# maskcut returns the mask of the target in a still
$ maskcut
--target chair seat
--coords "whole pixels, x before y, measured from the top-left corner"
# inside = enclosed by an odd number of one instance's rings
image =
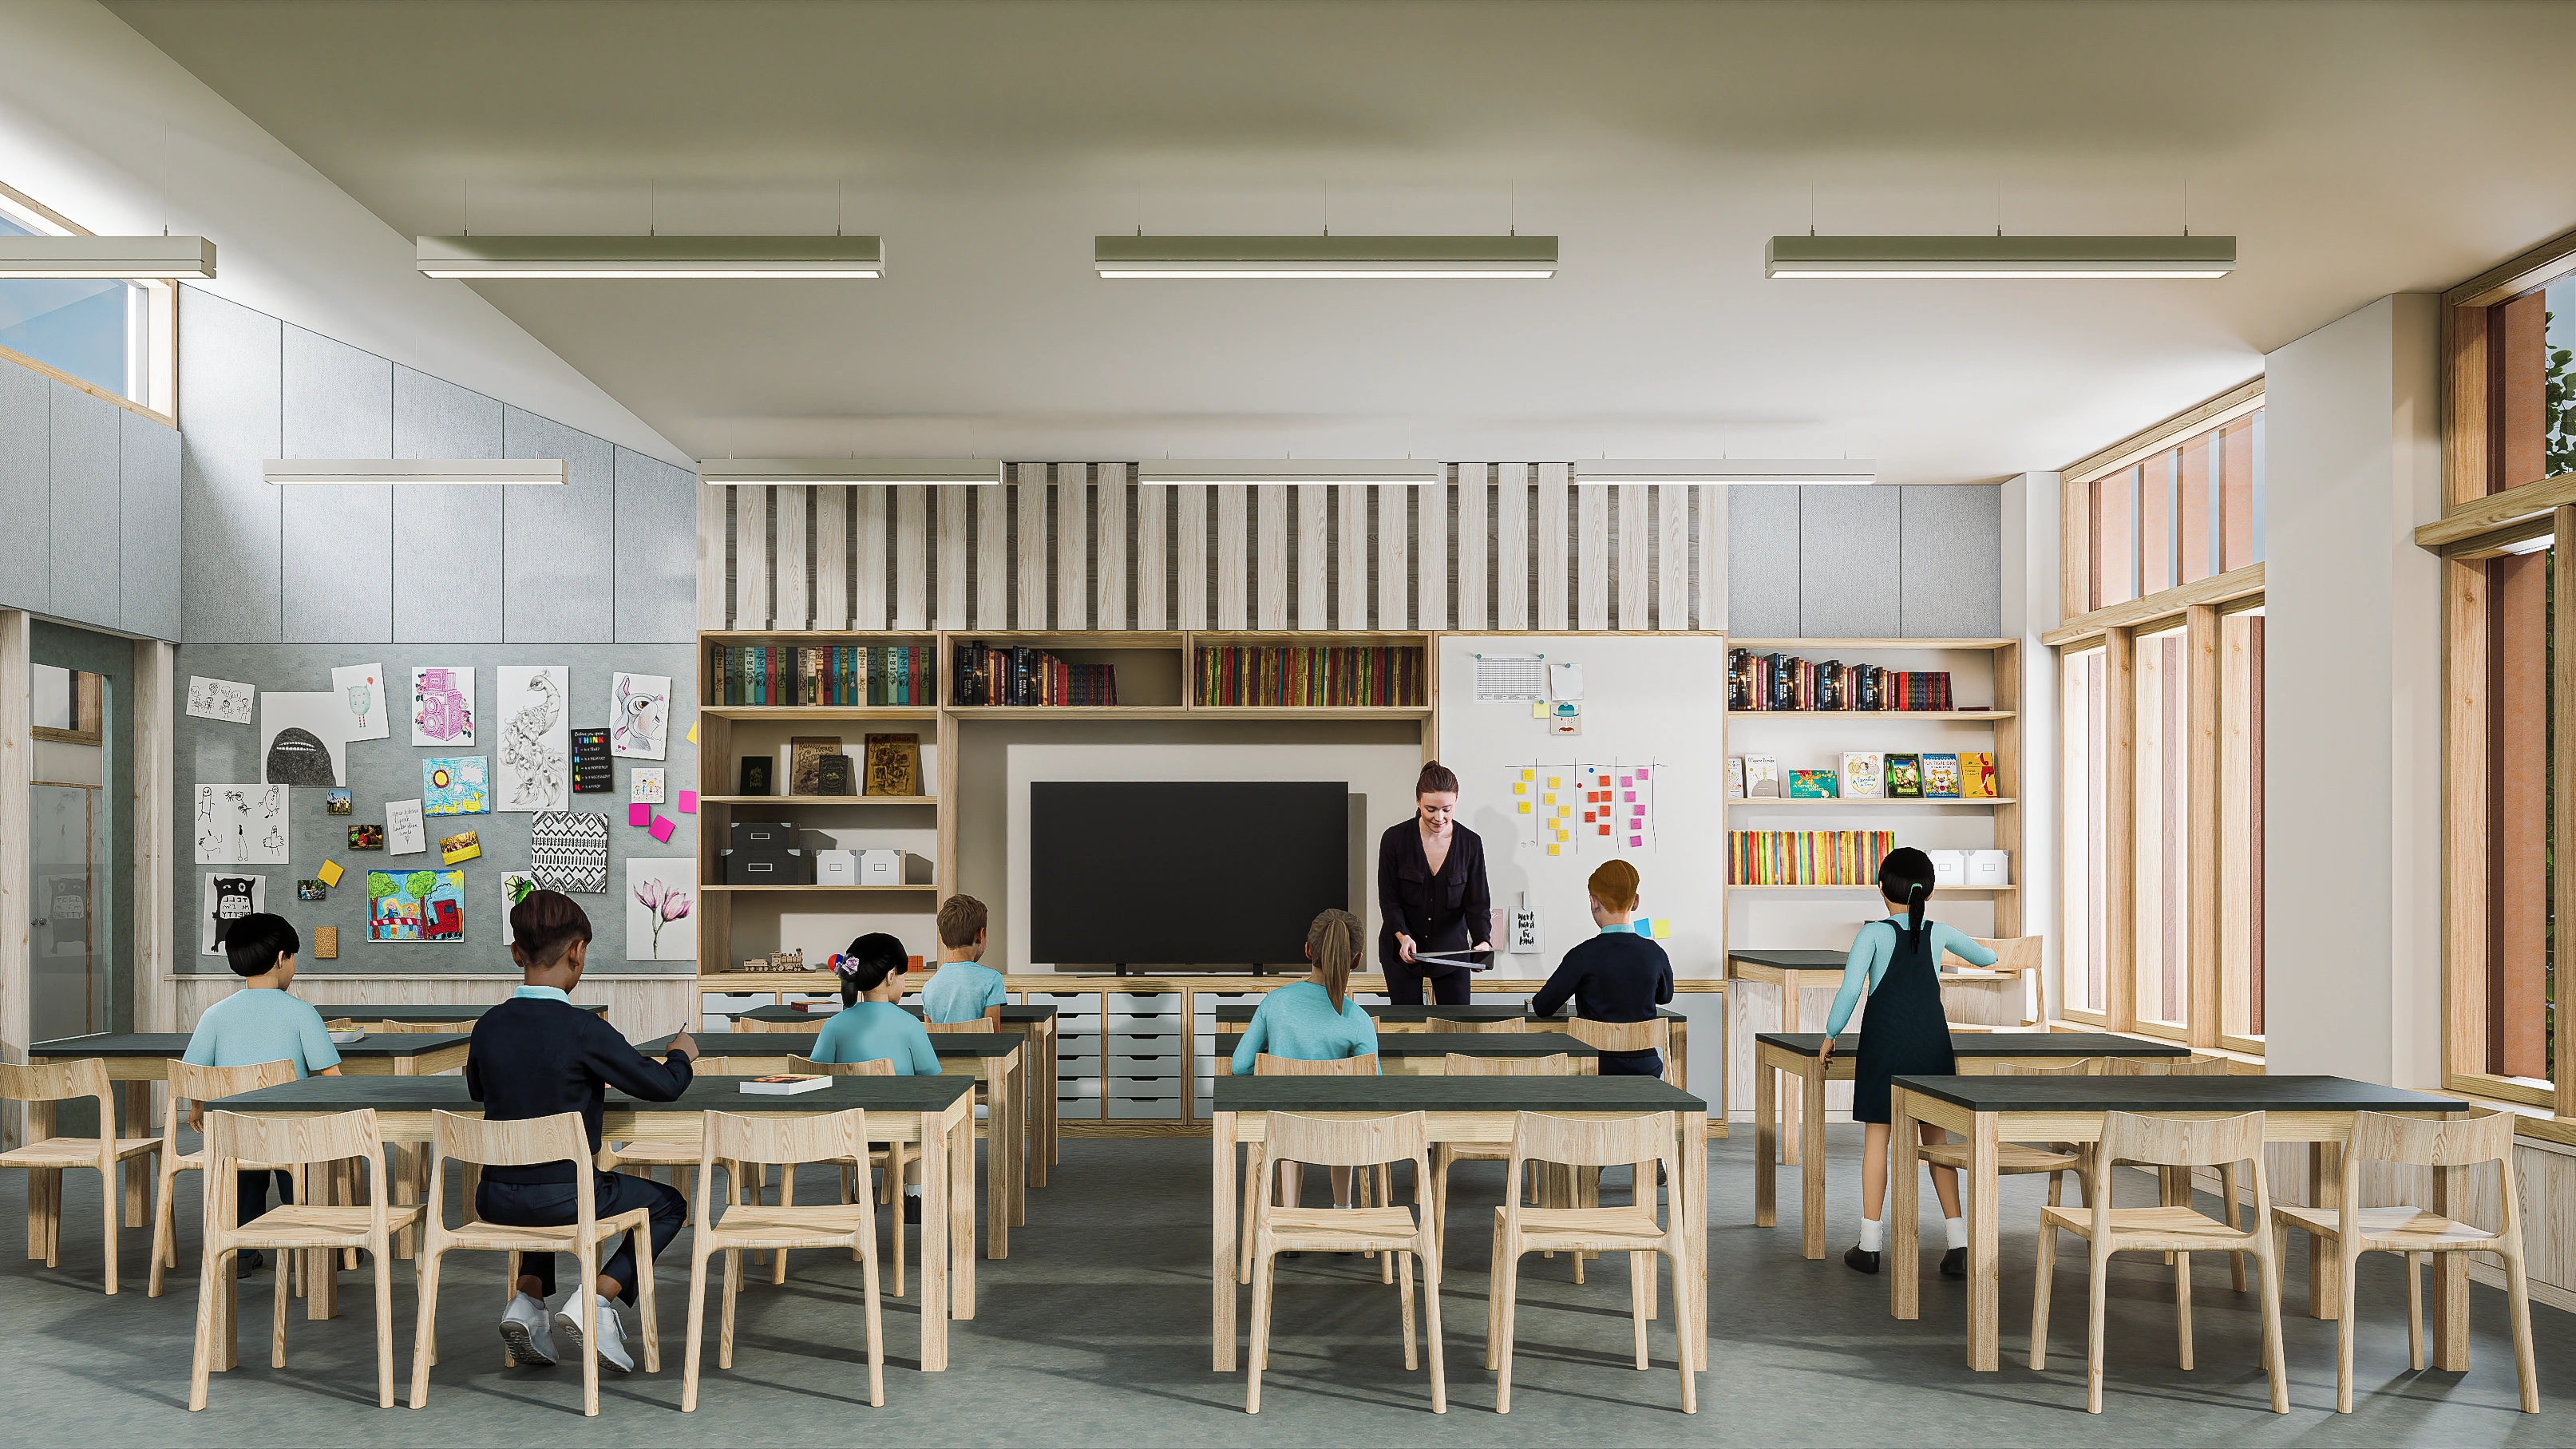
[[[2109,1213],[2109,1229],[2119,1251],[2231,1251],[2245,1249],[2257,1233],[2232,1229],[2225,1223],[2185,1206],[2159,1206],[2115,1209]],[[2048,1224],[2081,1237],[2090,1238],[2095,1214],[2090,1209],[2043,1207],[2043,1219]]]
[[[1459,1142],[1433,1144],[1434,1157],[1455,1161],[1509,1161],[1512,1154],[1511,1144],[1507,1142],[1497,1143]]]
[[[791,1207],[740,1205],[727,1208],[709,1233],[709,1245],[720,1248],[785,1248],[842,1246],[864,1231],[871,1220],[866,1204],[823,1204]]]
[[[273,1209],[232,1231],[229,1245],[240,1248],[283,1249],[363,1246],[372,1229],[372,1210],[363,1206],[342,1207],[293,1205]],[[385,1213],[389,1232],[407,1228],[422,1215],[423,1205],[389,1205]]]
[[[1283,1251],[1359,1251],[1385,1247],[1408,1248],[1421,1232],[1411,1209],[1401,1206],[1372,1208],[1272,1208],[1267,1220],[1274,1247]]]
[[[89,1138],[54,1137],[0,1153],[0,1168],[73,1168],[96,1165],[99,1155],[99,1139]],[[158,1137],[135,1139],[115,1138],[113,1150],[115,1159],[120,1161],[157,1150],[162,1144]]]
[[[1997,1148],[1997,1171],[2004,1175],[2043,1173],[2076,1169],[2081,1163],[2080,1155],[2013,1143],[2002,1143]],[[1969,1167],[1972,1145],[1967,1143],[1944,1143],[1919,1148],[1921,1159],[1934,1166],[1964,1170]]]
[[[702,1146],[695,1144],[643,1141],[612,1144],[609,1150],[611,1156],[621,1163],[645,1163],[696,1166],[702,1157]]]
[[[2410,1206],[2359,1208],[2356,1223],[2364,1249],[2415,1252],[2476,1250],[2491,1247],[2501,1241],[2498,1234]],[[2340,1235],[2338,1209],[2275,1204],[2276,1219],[2329,1239]]]
[[[1519,1235],[1529,1251],[1608,1251],[1652,1249],[1664,1243],[1666,1232],[1651,1206],[1630,1205],[1572,1209],[1522,1208],[1519,1215]],[[1497,1227],[1503,1223],[1506,1208],[1494,1208]]]
[[[574,1252],[578,1241],[578,1225],[542,1226],[512,1225],[476,1220],[452,1229],[440,1229],[439,1236],[443,1249],[481,1251]],[[603,1236],[620,1231],[644,1231],[649,1224],[649,1211],[636,1209],[620,1214],[596,1219],[596,1230]]]

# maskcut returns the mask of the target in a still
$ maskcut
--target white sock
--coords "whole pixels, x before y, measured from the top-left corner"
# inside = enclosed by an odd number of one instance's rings
[[[1886,1230],[1883,1220],[1864,1217],[1861,1224],[1860,1248],[1866,1252],[1880,1252],[1885,1248]]]
[[[1964,1217],[1951,1217],[1944,1220],[1945,1230],[1945,1246],[1951,1250],[1966,1247],[1968,1240],[1966,1224]]]
[[[923,1195],[921,1186],[917,1184],[907,1184],[905,1188],[905,1195],[909,1197],[919,1197]]]

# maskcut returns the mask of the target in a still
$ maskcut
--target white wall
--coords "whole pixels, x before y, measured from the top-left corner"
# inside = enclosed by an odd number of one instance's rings
[[[2266,356],[2266,942],[2269,1069],[2283,1074],[2331,1073],[2398,1085],[2439,1083],[2440,765],[2438,564],[2410,535],[2439,514],[2437,298],[2425,293],[2386,296]]]
[[[2062,946],[2059,928],[2061,741],[2059,684],[2056,652],[2040,644],[2038,636],[2060,623],[2060,508],[2063,494],[2061,474],[2049,471],[2019,474],[2002,485],[2002,634],[2020,639],[2023,678],[2021,704],[2022,771],[2016,792],[2022,831],[2021,851],[2016,866],[2024,934],[2044,937],[2044,966],[2040,974],[2044,1019],[2058,1015],[2059,1004],[2053,997]]]

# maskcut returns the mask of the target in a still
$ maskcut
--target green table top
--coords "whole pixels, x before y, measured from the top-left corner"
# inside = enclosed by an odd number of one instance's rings
[[[1451,1053],[1492,1057],[1539,1057],[1560,1054],[1576,1057],[1599,1057],[1600,1050],[1561,1032],[1531,1032],[1523,1033],[1389,1033],[1378,1036],[1378,1055],[1385,1057],[1440,1057]],[[1216,1056],[1228,1057],[1242,1038],[1240,1033],[1221,1033],[1215,1038]]]
[[[1706,1112],[1705,1101],[1648,1076],[1471,1077],[1391,1075],[1375,1077],[1294,1076],[1246,1077],[1220,1076],[1214,1080],[1212,1110],[1219,1112],[1464,1112],[1524,1111],[1547,1112]]]
[[[59,1039],[34,1045],[29,1052],[30,1058],[183,1058],[192,1037],[186,1033],[113,1033]],[[359,1042],[335,1045],[342,1058],[358,1056],[399,1058],[423,1055],[470,1042],[469,1033],[367,1033]]]
[[[417,1024],[473,1023],[496,1003],[474,1004],[377,1004],[343,1005],[315,1003],[316,1010],[327,1020],[388,1021]],[[607,1005],[573,1004],[596,1015],[604,1015],[608,1009]]]
[[[2101,1033],[2006,1033],[1972,1032],[1951,1034],[1954,1057],[2059,1057],[2074,1059],[2095,1056],[2147,1057],[2188,1057],[2192,1051],[2185,1045]],[[1759,1044],[1779,1047],[1801,1056],[1814,1057],[1821,1053],[1824,1034],[1760,1032],[1756,1038]],[[1837,1038],[1837,1051],[1847,1055],[1857,1052],[1860,1040],[1858,1033],[1846,1033]]]
[[[736,1077],[697,1077],[675,1102],[653,1102],[634,1099],[612,1089],[606,1093],[606,1108],[612,1112],[831,1112],[850,1108],[907,1113],[944,1111],[973,1089],[973,1080],[963,1076],[897,1076],[889,1077],[834,1077],[830,1087],[787,1097],[742,1093]],[[216,1101],[210,1105],[218,1110],[312,1113],[373,1109],[392,1112],[446,1111],[479,1116],[482,1106],[470,1096],[462,1076],[392,1077],[314,1077]]]
[[[2330,1112],[2362,1111],[2455,1113],[2470,1109],[2464,1100],[2331,1076],[2072,1076],[2066,1077],[1897,1075],[1892,1084],[1979,1112],[2244,1112],[2269,1111]]]
[[[828,1019],[839,1007],[820,1007],[812,1009],[773,1005],[756,1008],[737,1014],[741,1017],[768,1023],[787,1022],[817,1022]],[[1001,1009],[1003,1023],[1029,1023],[1049,1020],[1058,1014],[1055,1006],[1029,1006],[1005,1004]],[[923,1016],[923,1008],[917,1003],[901,1003],[904,1010],[917,1017]]]
[[[704,1053],[710,1056],[810,1056],[819,1034],[779,1033],[714,1033],[694,1037]],[[1015,1033],[931,1033],[929,1038],[937,1055],[944,1057],[972,1058],[1001,1057],[1026,1048],[1026,1040]],[[666,1053],[676,1033],[638,1044],[638,1050],[651,1054]]]
[[[1454,1021],[1488,1021],[1520,1019],[1535,1023],[1565,1021],[1566,1015],[1538,1016],[1522,1005],[1405,1006],[1361,1002],[1363,1009],[1376,1021],[1404,1024],[1419,1023],[1435,1019]],[[1214,1020],[1220,1023],[1244,1024],[1251,1020],[1258,1006],[1226,1004],[1215,1007]],[[1657,1014],[1667,1020],[1686,1021],[1685,1014],[1662,1007]]]
[[[1844,951],[1805,949],[1735,949],[1728,952],[1728,959],[1783,970],[1821,970],[1842,971],[1847,963],[1848,953]]]

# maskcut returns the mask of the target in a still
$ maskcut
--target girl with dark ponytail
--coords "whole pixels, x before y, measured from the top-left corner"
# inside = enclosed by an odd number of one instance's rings
[[[1910,847],[1893,850],[1880,864],[1876,882],[1891,911],[1886,919],[1863,925],[1847,957],[1845,974],[1829,1017],[1823,1058],[1829,1062],[1841,1031],[1866,990],[1869,1003],[1859,1038],[1852,1115],[1866,1125],[1862,1181],[1862,1238],[1844,1260],[1857,1271],[1877,1273],[1885,1240],[1883,1209],[1888,1178],[1892,1109],[1890,1079],[1895,1075],[1952,1075],[1956,1069],[1938,982],[1938,964],[1945,951],[1984,968],[1998,959],[1992,951],[1951,927],[1928,921],[1924,912],[1935,887],[1935,869],[1925,852]],[[1945,1218],[1948,1245],[1940,1270],[1947,1276],[1964,1276],[1966,1236],[1955,1170],[1934,1167],[1931,1175]],[[1922,1140],[1933,1145],[1946,1139],[1942,1129],[1924,1125]]]

